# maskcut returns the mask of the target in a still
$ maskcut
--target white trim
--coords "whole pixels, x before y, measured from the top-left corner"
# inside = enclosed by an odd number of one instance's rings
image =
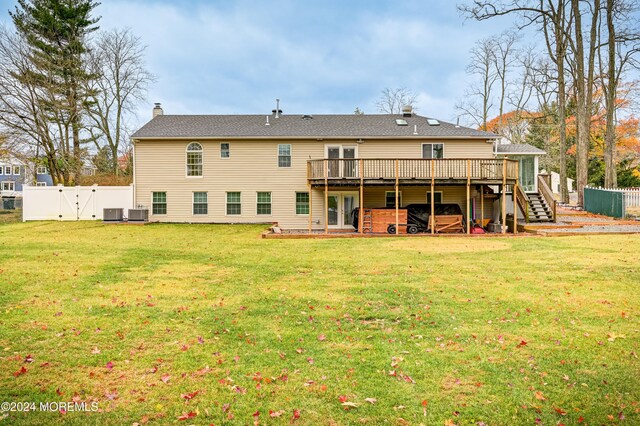
[[[36,174],[41,175],[47,175],[48,173],[47,167],[45,166],[37,166],[36,170]]]
[[[290,143],[279,143],[277,146],[277,151],[276,164],[278,169],[291,169],[293,166],[293,153],[292,144]],[[280,146],[285,146],[285,145],[289,146],[289,166],[280,166],[280,160],[279,162],[280,152]],[[263,192],[265,191],[260,191]]]
[[[204,175],[204,150],[202,144],[196,141],[191,141],[193,142],[188,143],[185,149],[185,178],[202,178]],[[201,158],[201,164],[200,162],[201,170],[201,175],[188,175],[188,166],[189,168],[188,159],[188,154],[191,152],[200,152]],[[193,144],[200,146],[200,150],[189,150],[189,147]]]
[[[324,158],[328,160],[328,148],[339,148],[339,159],[344,159],[344,148],[354,148],[354,159],[359,159],[358,152],[358,145],[354,142],[353,144],[325,143],[324,148]]]
[[[273,192],[271,191],[256,191],[255,194],[255,208],[256,216],[268,217],[273,216]],[[264,214],[258,213],[258,193],[269,193],[270,195],[270,203],[269,201],[270,209],[270,213],[268,214]],[[263,203],[261,204],[265,204],[267,203]]]
[[[446,158],[446,153],[445,148],[446,144],[443,142],[437,142],[433,142],[421,143],[419,157],[421,159],[426,159],[423,155],[424,151],[424,146],[427,145],[442,145],[442,159]],[[431,150],[432,156],[433,156],[433,146]],[[429,159],[438,159],[437,158],[432,158]]]
[[[5,165],[4,167],[5,173],[3,174],[8,175],[12,175],[12,167],[9,165]]]
[[[13,173],[11,174],[18,176],[21,174],[20,170],[21,166],[17,165],[13,165],[12,168]],[[17,172],[16,170],[17,168]]]
[[[38,181],[40,182],[36,182],[36,187],[44,187],[48,186],[47,183],[48,182],[42,182]]]
[[[4,192],[5,191],[15,191],[15,181],[3,181],[1,182],[0,183],[0,190]],[[11,184],[10,187],[5,188],[5,185],[6,183],[8,187],[10,183]]]
[[[150,212],[151,216],[167,216],[169,211],[168,206],[168,199],[169,199],[168,195],[168,191],[164,190],[165,191],[151,191],[150,194],[150,199],[151,203],[150,208]],[[154,203],[153,198],[153,194],[154,192],[161,193],[165,193],[165,198],[166,212],[163,214],[159,213],[157,214],[153,212],[153,207]]]
[[[440,194],[441,204],[444,204],[444,191],[435,191],[434,189],[434,200],[435,198],[435,194]],[[432,191],[428,190],[426,192],[426,204],[430,204],[431,200],[431,192]]]
[[[402,190],[398,191],[398,199],[400,206],[399,204],[398,208],[402,208],[403,204],[402,195]],[[385,208],[395,208],[393,207],[388,207],[387,204],[387,195],[388,193],[395,194],[395,190],[393,191],[385,191]],[[395,201],[394,199],[394,203],[395,205]]]
[[[194,217],[200,217],[209,216],[209,202],[208,191],[192,191],[192,195],[191,216]],[[203,213],[194,214],[195,200],[195,194],[196,192],[201,193],[205,193],[206,195],[207,201],[206,199],[207,212],[203,214]],[[205,204],[203,203],[197,203],[200,204]]]
[[[227,160],[231,158],[231,149],[230,145],[232,145],[228,142],[220,142],[219,146],[220,150],[219,151],[220,155],[220,159],[225,160]],[[226,144],[227,146],[228,157],[224,157],[222,154],[223,150],[221,145]]]
[[[303,217],[308,217],[310,213],[302,214],[297,213],[297,194],[300,193],[305,193],[308,195],[309,199],[307,203],[309,210],[309,212],[312,210],[310,209],[311,205],[311,194],[308,189],[307,190],[301,191],[294,191],[294,211],[296,216]]]
[[[343,218],[344,220],[344,196],[354,196],[354,209],[356,206],[360,207],[360,200],[358,191],[329,191],[328,194],[329,197],[334,196],[338,198],[338,223],[335,225],[329,225],[327,222],[327,227],[330,229],[356,229],[350,224],[345,224]],[[325,205],[324,208],[328,210],[328,205]]]
[[[242,199],[242,191],[229,190],[231,191],[226,191],[224,192],[225,196],[225,201],[224,214],[225,216],[234,217],[238,217],[242,216],[242,209],[243,211],[242,204],[243,206]],[[240,213],[238,214],[228,214],[227,205],[228,207],[228,193],[236,193],[236,192],[240,194],[240,203],[239,201],[240,207]],[[256,204],[256,211],[257,209],[257,202]]]

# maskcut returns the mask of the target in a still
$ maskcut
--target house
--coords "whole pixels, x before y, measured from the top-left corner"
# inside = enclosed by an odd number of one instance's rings
[[[32,163],[26,163],[13,157],[0,158],[0,196],[5,197],[20,197],[22,194],[22,189],[25,184],[40,186],[50,186],[53,182],[51,177],[46,167],[42,166],[37,166]]]
[[[156,103],[153,119],[132,135],[134,162],[135,205],[150,208],[150,220],[166,222],[239,223],[274,222],[283,228],[318,230],[353,229],[352,210],[361,206],[365,209],[376,207],[395,209],[411,204],[459,204],[466,216],[480,220],[494,217],[494,202],[499,196],[489,189],[490,185],[501,189],[502,207],[506,204],[505,188],[519,184],[518,161],[496,156],[493,149],[497,135],[417,115],[407,108],[399,115],[287,115],[276,109],[269,115],[164,115],[161,106]],[[504,223],[506,209],[500,208],[500,221]]]

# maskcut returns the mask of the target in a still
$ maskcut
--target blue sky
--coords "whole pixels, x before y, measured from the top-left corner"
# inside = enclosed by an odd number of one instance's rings
[[[149,120],[153,102],[161,102],[166,114],[268,114],[275,106],[275,99],[280,97],[283,113],[352,113],[357,106],[366,113],[376,113],[375,102],[384,88],[406,87],[419,94],[417,107],[420,114],[452,121],[456,119],[455,102],[462,97],[467,78],[465,71],[469,51],[476,40],[501,32],[512,24],[508,18],[486,22],[465,21],[457,12],[455,0],[380,1],[370,0],[280,1],[154,0],[104,0],[97,10],[102,28],[130,27],[147,46],[148,67],[159,79],[149,90],[148,104],[140,106],[140,124]],[[7,7],[0,17],[9,22]],[[13,0],[3,4],[13,8]]]

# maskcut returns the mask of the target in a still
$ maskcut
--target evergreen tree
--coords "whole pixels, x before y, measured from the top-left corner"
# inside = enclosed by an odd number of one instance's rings
[[[41,92],[43,106],[50,112],[51,120],[59,129],[59,135],[66,150],[66,162],[69,169],[74,172],[77,184],[81,174],[81,144],[82,116],[86,109],[88,94],[85,89],[88,81],[94,78],[87,70],[86,62],[87,44],[87,36],[98,28],[97,23],[100,19],[91,16],[91,11],[100,4],[92,0],[18,0],[18,5],[10,15],[18,31],[29,44],[31,52],[29,59],[33,65],[30,74],[21,77],[35,81]],[[68,170],[64,181],[69,179]]]

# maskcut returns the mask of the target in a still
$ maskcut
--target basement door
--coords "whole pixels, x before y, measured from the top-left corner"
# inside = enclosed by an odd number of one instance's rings
[[[328,212],[328,227],[332,229],[355,229],[352,224],[353,220],[353,211],[359,204],[359,196],[357,192],[329,192],[328,197],[328,203],[327,208]]]

